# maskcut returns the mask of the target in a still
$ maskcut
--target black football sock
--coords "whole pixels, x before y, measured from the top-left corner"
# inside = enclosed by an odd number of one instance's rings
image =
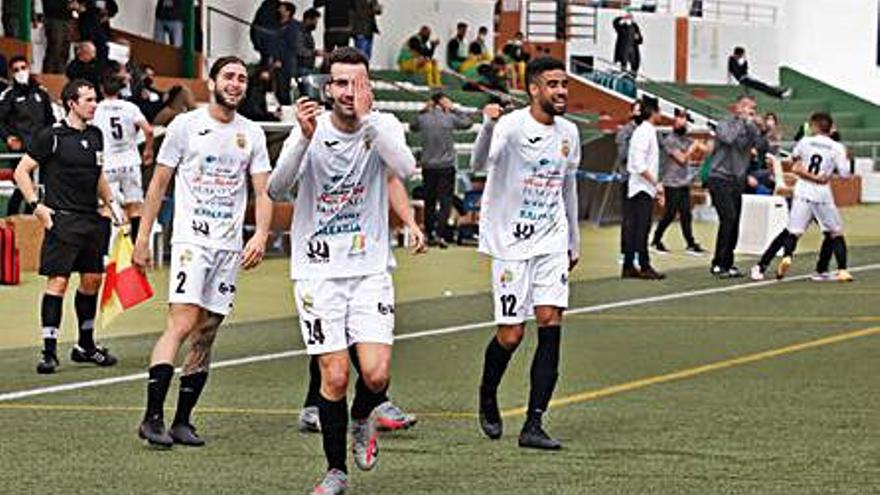
[[[360,420],[368,417],[375,407],[382,403],[386,400],[386,395],[387,385],[382,390],[375,392],[368,388],[361,377],[358,377],[355,387],[355,396],[352,403],[351,410],[351,418]]]
[[[165,400],[174,371],[173,365],[167,363],[163,363],[149,367],[149,377],[147,389],[147,405],[144,420],[162,419],[164,415],[163,409]]]
[[[312,355],[309,360],[309,380],[307,392],[303,407],[303,408],[312,407],[317,407],[321,383],[321,373],[319,359],[317,355]]]
[[[847,248],[845,240],[843,236],[838,236],[833,239],[832,244],[832,249],[834,254],[838,269],[841,270],[847,270]]]
[[[207,371],[202,371],[193,374],[181,376],[179,393],[176,412],[174,417],[173,424],[191,424],[190,421],[191,412],[197,403],[206,383],[208,376]]]
[[[361,371],[359,359],[356,349],[356,344],[348,347],[350,363],[357,373],[360,382]],[[380,392],[379,392],[381,400],[377,403],[381,404],[381,403],[389,400],[387,395],[388,385],[386,387]]]
[[[491,394],[495,394],[513,353],[515,348],[509,350],[502,346],[494,334],[488,344],[485,351],[483,372],[480,386],[482,391]]]
[[[130,236],[132,243],[136,242],[139,231],[141,221],[141,217],[133,217],[129,219],[130,223],[130,227],[131,229]]]
[[[531,385],[527,416],[527,423],[540,422],[542,415],[546,411],[558,377],[558,370],[561,336],[561,327],[557,325],[538,328],[538,343],[533,360],[530,373]]]
[[[57,355],[57,343],[58,331],[60,326],[63,306],[63,297],[50,294],[44,293],[41,303],[41,321],[44,350],[47,354]]]
[[[87,351],[95,349],[94,334],[94,328],[98,297],[97,293],[90,295],[77,291],[75,297],[74,303],[77,316],[79,333],[78,334],[78,346]]]
[[[788,257],[793,256],[797,246],[799,239],[799,237],[788,232],[788,236],[785,238],[783,246],[784,246],[784,256]]]
[[[823,240],[820,249],[819,255],[816,266],[816,273],[825,273],[829,271],[829,266],[833,251],[832,247],[833,239],[830,233],[824,233]]]
[[[337,401],[329,401],[319,393],[318,406],[323,446],[329,469],[337,469],[347,473],[346,458],[346,447],[348,420],[348,415],[345,397]]]
[[[780,249],[784,247],[785,241],[790,234],[787,229],[785,229],[775,237],[768,248],[763,253],[758,264],[761,268],[762,271],[766,270]]]

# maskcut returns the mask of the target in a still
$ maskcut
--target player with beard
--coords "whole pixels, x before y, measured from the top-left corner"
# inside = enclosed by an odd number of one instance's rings
[[[544,56],[529,63],[526,70],[526,83],[531,105],[499,118],[500,106],[489,104],[484,110],[485,122],[476,141],[472,162],[474,170],[488,170],[487,183],[482,197],[479,251],[492,257],[493,295],[497,328],[486,349],[479,399],[480,426],[489,438],[498,439],[502,434],[502,422],[497,403],[497,389],[513,353],[523,339],[526,318],[534,313],[538,327],[538,342],[531,368],[531,386],[526,420],[519,437],[520,447],[556,450],[562,445],[543,430],[542,420],[557,380],[563,310],[568,306],[569,273],[578,261],[580,244],[577,215],[576,171],[582,158],[578,128],[561,116],[566,112],[568,83],[564,62]]]
[[[235,112],[246,93],[248,76],[245,63],[235,56],[219,58],[211,67],[208,84],[214,98],[207,107],[179,115],[170,124],[157,158],[158,166],[149,187],[143,210],[143,217],[133,255],[133,264],[143,271],[150,263],[148,238],[169,182],[176,172],[174,196],[175,203],[167,328],[153,348],[150,363],[146,410],[138,435],[153,446],[168,448],[175,443],[191,446],[205,445],[189,419],[207,380],[212,346],[220,324],[232,308],[239,266],[246,270],[257,266],[263,258],[273,205],[267,193],[270,166],[264,134],[260,127]],[[176,413],[170,429],[166,431],[163,419],[163,406],[174,370],[174,362],[180,347],[187,340],[190,344],[183,365]],[[256,208],[256,230],[242,250],[242,236],[249,176],[252,184]]]

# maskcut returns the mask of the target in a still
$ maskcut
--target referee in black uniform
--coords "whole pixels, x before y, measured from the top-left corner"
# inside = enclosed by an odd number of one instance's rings
[[[41,252],[40,274],[48,278],[41,305],[41,321],[44,346],[36,371],[41,374],[54,373],[59,363],[57,356],[57,337],[60,326],[64,296],[71,272],[80,272],[80,283],[75,298],[79,332],[78,342],[71,350],[72,361],[93,363],[99,366],[113,366],[117,360],[94,341],[94,323],[104,268],[103,260],[109,236],[109,221],[100,215],[98,199],[115,214],[118,208],[112,204],[112,192],[102,171],[102,134],[98,128],[87,124],[94,116],[97,104],[95,86],[84,80],[74,80],[65,85],[61,97],[67,114],[64,120],[40,131],[35,137],[31,148],[15,169],[15,180],[25,199],[46,230]],[[31,179],[31,173],[41,166],[41,178],[45,188],[44,198],[41,202]]]

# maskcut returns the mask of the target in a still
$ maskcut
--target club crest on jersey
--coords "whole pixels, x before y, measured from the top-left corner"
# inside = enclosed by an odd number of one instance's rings
[[[500,278],[500,282],[502,285],[506,285],[513,282],[514,278],[515,277],[513,272],[509,269],[504,269],[502,273]]]
[[[313,309],[314,305],[314,299],[311,293],[304,293],[301,299],[304,311],[309,312]]]
[[[352,236],[352,240],[350,248],[350,254],[363,254],[366,250],[366,236],[361,233],[357,233]]]
[[[189,249],[185,249],[181,252],[179,260],[182,268],[192,261],[193,257],[193,252]]]
[[[570,146],[570,142],[567,138],[562,140],[561,149],[561,153],[563,157],[567,157],[571,151]]]
[[[85,139],[81,140],[81,142],[83,149],[89,149],[89,143],[87,139]]]
[[[237,146],[241,149],[245,149],[247,145],[247,141],[246,137],[244,133],[237,133],[235,137],[235,141]]]

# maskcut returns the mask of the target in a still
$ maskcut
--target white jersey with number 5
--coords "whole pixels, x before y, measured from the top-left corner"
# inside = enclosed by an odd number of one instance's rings
[[[802,162],[809,172],[831,178],[835,170],[842,176],[849,176],[848,163],[845,147],[841,144],[824,135],[818,135],[803,138],[797,143],[793,151],[793,155]],[[812,202],[827,203],[834,203],[830,184],[819,184],[803,179],[797,179],[794,191],[795,196]]]
[[[225,250],[239,251],[242,247],[242,232],[247,199],[248,175],[271,172],[264,132],[259,126],[241,115],[236,114],[231,122],[223,123],[210,116],[207,108],[201,108],[176,117],[168,127],[157,158],[158,164],[176,168],[174,199],[175,205],[172,243],[188,243]]]
[[[566,253],[570,248],[569,226],[563,189],[566,181],[573,180],[581,158],[579,133],[575,124],[561,117],[555,117],[552,125],[546,125],[534,120],[528,107],[501,117],[495,125],[487,160],[488,178],[482,197],[480,223],[479,251],[498,259],[509,260],[526,260],[543,254]]]
[[[115,99],[105,99],[98,104],[92,124],[98,127],[102,132],[104,140],[104,151],[105,167],[109,169],[126,166],[139,165],[141,160],[137,145],[138,124],[146,122],[146,118],[138,107],[132,103],[124,100],[113,98]]]

